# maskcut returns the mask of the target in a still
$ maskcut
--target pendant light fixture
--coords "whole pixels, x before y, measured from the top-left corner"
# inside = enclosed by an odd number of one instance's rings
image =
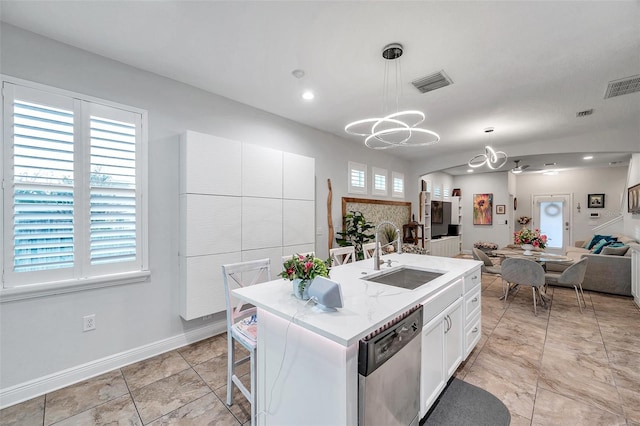
[[[425,119],[425,115],[422,111],[412,110],[399,111],[399,98],[401,90],[401,75],[400,58],[403,53],[403,46],[398,43],[393,43],[383,47],[382,56],[385,60],[385,71],[383,85],[383,103],[382,110],[384,115],[380,117],[362,119],[350,123],[345,126],[345,132],[352,135],[365,137],[365,146],[374,149],[385,149],[406,146],[424,146],[438,143],[440,139],[438,134],[432,131],[418,127]],[[394,86],[395,100],[394,110],[390,112],[388,106],[390,95],[389,69],[393,63],[395,77],[393,81]]]
[[[477,168],[482,166],[486,164],[490,169],[495,170],[500,168],[504,166],[507,162],[508,158],[505,152],[501,151],[495,151],[491,146],[487,145],[485,147],[485,152],[477,155],[470,159],[468,163],[469,167],[473,168]],[[493,127],[489,127],[483,130],[486,133],[493,133],[495,129]]]

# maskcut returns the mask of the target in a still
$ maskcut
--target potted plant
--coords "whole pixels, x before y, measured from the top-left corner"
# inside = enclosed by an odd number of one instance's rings
[[[361,260],[364,259],[364,255],[362,245],[374,239],[373,235],[368,234],[368,231],[375,228],[373,224],[367,221],[362,213],[358,211],[351,211],[344,217],[344,231],[338,232],[336,233],[342,237],[340,238],[336,238],[336,242],[342,247],[353,246],[355,251],[357,260]]]
[[[280,273],[280,277],[293,282],[293,290],[296,297],[305,300],[309,300],[308,287],[316,276],[329,277],[329,270],[330,260],[328,259],[325,261],[312,255],[302,255],[296,254],[283,263],[284,270]]]

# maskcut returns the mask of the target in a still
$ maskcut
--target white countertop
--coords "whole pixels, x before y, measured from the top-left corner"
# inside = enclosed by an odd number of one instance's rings
[[[402,265],[410,265],[415,267],[444,273],[445,274],[414,290],[409,290],[364,280],[361,277],[378,272],[373,270],[373,260],[369,259],[332,268],[329,279],[340,283],[344,307],[335,312],[323,312],[314,307],[315,302],[297,299],[293,294],[291,281],[280,279],[245,288],[233,290],[235,296],[248,302],[265,311],[283,318],[344,346],[350,346],[374,330],[427,298],[441,288],[461,277],[466,273],[481,265],[479,261],[412,254],[393,254],[382,256],[385,261],[392,259],[392,268],[381,266],[381,271],[396,269]]]

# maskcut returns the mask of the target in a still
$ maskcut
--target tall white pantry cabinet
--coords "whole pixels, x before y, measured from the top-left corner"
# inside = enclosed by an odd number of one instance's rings
[[[267,258],[271,259],[271,274],[274,279],[282,270],[282,255],[315,251],[315,159],[298,155],[191,131],[187,131],[180,139],[180,236],[179,255],[180,277],[180,314],[186,321],[226,310],[221,266],[225,264]]]

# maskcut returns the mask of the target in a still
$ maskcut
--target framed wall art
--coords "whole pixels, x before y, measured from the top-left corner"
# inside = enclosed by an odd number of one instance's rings
[[[628,189],[628,212],[636,214],[640,213],[640,184],[638,184],[629,188]]]
[[[496,214],[505,214],[506,209],[506,205],[496,205]]]
[[[605,194],[588,194],[588,200],[587,207],[590,208],[604,208],[605,206]]]
[[[492,225],[493,198],[493,194],[473,194],[473,225]]]

